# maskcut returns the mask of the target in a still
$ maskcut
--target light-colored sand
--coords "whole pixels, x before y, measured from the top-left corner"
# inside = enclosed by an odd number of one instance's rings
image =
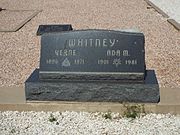
[[[153,69],[156,71],[157,77],[161,87],[180,87],[180,33],[159,14],[153,9],[147,9],[147,5],[145,1],[141,0],[111,0],[113,1],[105,0],[98,1],[94,0],[46,0],[12,0],[1,0],[0,4],[2,8],[11,9],[42,9],[44,10],[29,22],[21,29],[17,32],[13,33],[0,33],[0,86],[20,85],[24,85],[24,82],[35,68],[39,66],[40,38],[35,35],[39,24],[63,24],[67,23],[72,24],[75,29],[101,28],[106,29],[120,29],[139,28],[145,35],[146,41],[145,45],[146,51],[146,61],[147,69]]]

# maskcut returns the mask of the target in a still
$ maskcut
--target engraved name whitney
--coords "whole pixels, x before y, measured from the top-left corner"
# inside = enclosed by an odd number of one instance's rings
[[[76,56],[76,50],[72,48],[78,47],[82,47],[87,48],[85,47],[99,48],[110,48],[114,46],[118,41],[117,39],[107,39],[103,38],[105,39],[70,39],[66,40],[66,42],[65,46],[67,46],[71,49],[55,49],[55,55],[58,56]],[[121,56],[122,53],[122,56],[129,56],[128,50],[118,50],[120,49],[110,50],[108,49],[106,55],[109,56]]]
[[[66,46],[67,44],[70,48],[77,47],[93,47],[97,48],[102,47],[113,47],[118,40],[114,39],[107,39],[103,38],[105,39],[70,39],[66,40]]]

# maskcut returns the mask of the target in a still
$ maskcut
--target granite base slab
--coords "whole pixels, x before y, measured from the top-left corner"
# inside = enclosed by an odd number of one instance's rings
[[[39,80],[39,69],[36,69],[27,80],[25,83],[25,88],[26,100],[33,101],[33,100],[38,101],[72,101],[99,102],[125,102],[146,103],[155,103],[159,102],[160,99],[159,88],[155,74],[156,73],[152,70],[148,70],[146,75],[145,82],[143,83],[127,83],[123,84],[118,82],[96,82],[98,81],[90,82],[70,81],[66,82],[62,81],[45,81]]]

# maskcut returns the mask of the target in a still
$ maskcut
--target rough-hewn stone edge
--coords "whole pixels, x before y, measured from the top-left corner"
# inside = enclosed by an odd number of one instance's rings
[[[94,81],[98,80],[107,81],[114,81],[121,80],[125,82],[143,82],[144,80],[145,73],[141,72],[61,72],[43,71],[39,71],[39,76],[40,80],[45,80],[43,81],[49,80],[53,80],[66,81],[71,80],[80,81],[84,80],[85,81],[89,80]]]
[[[168,19],[167,21],[171,24],[178,30],[180,31],[180,23],[179,23],[173,19]]]
[[[65,101],[86,102],[123,102],[140,103],[138,102],[145,103],[155,103],[159,102],[159,87],[157,83],[157,79],[155,75],[155,71],[153,70],[147,70],[146,75],[145,82],[143,83],[123,83],[125,84],[118,82],[98,82],[100,81],[95,82],[83,81],[85,82],[63,81],[57,82],[47,81],[43,81],[39,80],[38,75],[38,69],[36,69],[30,76],[25,83],[26,99],[28,100],[49,101]]]
[[[107,111],[116,112],[123,114],[125,109],[124,105],[119,103],[99,102],[66,102],[60,101],[58,102],[28,102],[24,104],[0,104],[0,111],[21,111],[19,112],[26,111],[46,111],[44,112],[51,111],[61,111],[59,112],[66,111],[75,111],[80,112],[78,111],[95,112],[109,112]],[[176,114],[180,114],[180,105],[169,105],[151,104],[138,104],[140,105],[144,105],[145,111],[147,113],[163,113],[163,114],[167,113]],[[138,105],[136,104],[130,103],[127,105]]]
[[[12,29],[7,29],[1,30],[0,28],[0,32],[15,32],[21,28],[34,17],[39,13],[43,11],[41,10],[10,10],[13,11],[19,12],[22,11],[34,11],[34,13],[30,16],[29,16],[23,21],[15,27]]]
[[[147,0],[145,0],[147,4],[154,8],[154,9],[164,17],[167,18],[169,18],[169,16],[163,11],[153,3],[151,1]]]

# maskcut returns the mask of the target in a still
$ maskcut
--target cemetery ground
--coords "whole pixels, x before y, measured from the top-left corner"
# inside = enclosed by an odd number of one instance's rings
[[[0,32],[0,111],[0,134],[71,134],[180,134],[180,118],[178,114],[180,114],[180,32],[174,26],[169,23],[165,17],[158,13],[155,9],[151,7],[143,0],[116,0],[108,1],[104,0],[100,1],[93,0],[89,1],[85,0],[32,0],[31,1],[25,0],[0,0],[0,7],[7,9],[0,11],[0,30],[5,29],[13,29],[17,26],[21,26],[16,32]],[[138,29],[145,34],[145,44],[146,68],[155,70],[158,81],[160,87],[161,97],[160,103],[156,104],[145,104],[144,107],[146,115],[145,116],[138,110],[132,111],[132,114],[137,114],[137,119],[127,118],[127,115],[124,115],[126,109],[123,104],[115,103],[107,103],[57,102],[26,103],[24,93],[24,83],[35,68],[39,67],[40,51],[40,37],[36,35],[37,27],[42,24],[72,24],[73,28],[78,29],[126,29],[133,28]],[[137,106],[132,104],[127,104],[131,106]],[[163,114],[153,114],[155,113],[165,113]],[[24,25],[18,25],[24,22]],[[34,14],[37,10],[39,13]]]

